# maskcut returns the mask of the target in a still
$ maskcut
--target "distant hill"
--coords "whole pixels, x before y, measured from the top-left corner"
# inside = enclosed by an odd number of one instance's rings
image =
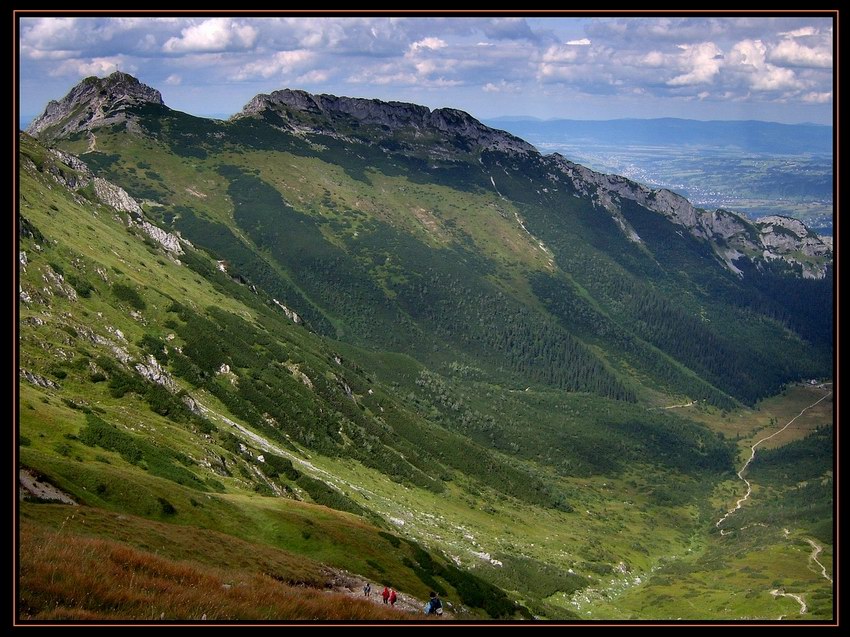
[[[811,124],[785,124],[752,120],[732,121],[707,121],[673,118],[593,120],[536,120],[520,118],[500,118],[488,121],[528,140],[565,141],[577,142],[585,139],[604,144],[731,147],[750,152],[797,155],[803,153],[832,154],[833,130],[831,126]]]

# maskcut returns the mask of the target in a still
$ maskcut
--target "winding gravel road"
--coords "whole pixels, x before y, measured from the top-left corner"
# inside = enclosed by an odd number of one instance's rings
[[[747,490],[745,495],[737,501],[735,506],[731,509],[721,518],[717,522],[715,526],[719,528],[724,521],[731,515],[742,507],[742,504],[750,498],[752,491],[752,485],[747,479],[742,476],[744,472],[755,457],[757,447],[764,442],[776,436],[786,430],[790,425],[807,411],[821,402],[831,395],[833,391],[830,391],[815,402],[801,410],[795,417],[790,420],[780,429],[772,434],[761,439],[751,446],[751,455],[737,474],[740,479],[747,485]],[[721,535],[726,535],[721,529]]]

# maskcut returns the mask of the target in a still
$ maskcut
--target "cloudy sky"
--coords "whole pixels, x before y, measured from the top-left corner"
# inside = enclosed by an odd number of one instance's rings
[[[22,117],[40,113],[49,99],[59,99],[83,77],[121,70],[160,90],[168,106],[197,115],[236,113],[255,94],[287,87],[340,95],[409,101],[434,107],[451,106],[465,110],[480,118],[523,115],[544,118],[608,119],[623,117],[687,117],[697,119],[756,119],[785,122],[833,122],[833,25],[831,17],[746,17],[744,18],[598,17],[521,18],[383,17],[54,17],[20,18],[19,65],[19,104]]]

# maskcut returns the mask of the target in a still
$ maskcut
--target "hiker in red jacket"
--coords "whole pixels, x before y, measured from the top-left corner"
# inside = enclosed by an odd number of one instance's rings
[[[397,594],[395,590],[391,590],[390,593],[389,598],[389,602],[391,606],[395,606],[394,605],[397,599]]]
[[[388,600],[390,596],[390,592],[386,585],[382,592],[383,603],[386,604],[388,603]]]

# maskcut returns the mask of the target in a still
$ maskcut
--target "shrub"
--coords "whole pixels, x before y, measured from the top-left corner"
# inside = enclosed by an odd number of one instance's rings
[[[53,447],[58,454],[66,457],[70,455],[72,448],[68,444],[64,443],[59,443]]]
[[[72,273],[70,273],[66,278],[69,284],[74,288],[78,295],[84,298],[89,298],[93,289],[94,289],[89,281]]]
[[[157,499],[160,505],[162,513],[169,516],[176,515],[177,511],[173,505],[169,501],[162,497],[158,497]]]
[[[128,285],[120,283],[113,284],[112,290],[115,297],[124,302],[125,302],[135,309],[140,311],[146,309],[146,304],[143,298],[141,297],[136,289]]]
[[[389,533],[380,530],[377,534],[387,540],[395,548],[399,548],[401,543],[401,539]]]
[[[317,504],[321,504],[328,507],[360,515],[364,515],[368,512],[355,502],[343,494],[337,491],[323,482],[302,474],[296,481],[298,485],[304,489]]]

